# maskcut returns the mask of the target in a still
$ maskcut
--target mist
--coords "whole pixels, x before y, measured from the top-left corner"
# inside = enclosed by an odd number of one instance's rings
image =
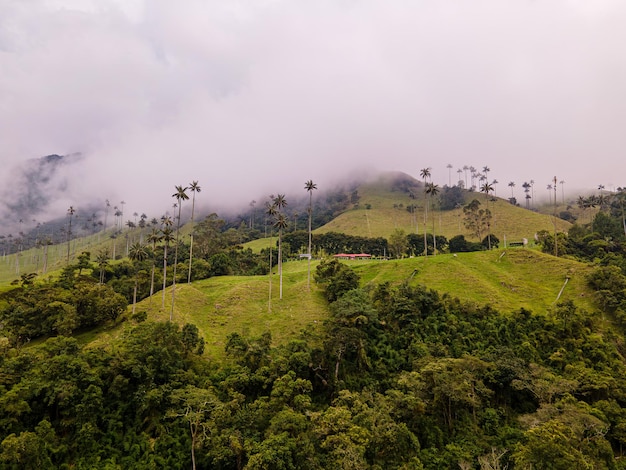
[[[608,189],[623,186],[626,110],[626,4],[617,0],[579,1],[378,2],[353,0],[228,2],[190,0],[182,4],[161,0],[6,0],[0,3],[0,118],[3,198],[19,195],[11,169],[45,154],[81,154],[64,186],[50,185],[54,210],[125,200],[127,213],[145,212],[152,218],[171,208],[174,186],[199,181],[198,205],[210,209],[235,210],[264,195],[280,192],[297,197],[304,194],[304,182],[312,178],[320,189],[363,172],[403,171],[419,179],[420,168],[430,167],[434,182],[457,184],[457,170],[467,165],[491,168],[489,177],[499,180],[498,195],[510,195],[509,182],[515,181],[518,201],[522,200],[521,184],[532,179],[543,189],[556,176],[568,194],[595,189],[600,183]]]

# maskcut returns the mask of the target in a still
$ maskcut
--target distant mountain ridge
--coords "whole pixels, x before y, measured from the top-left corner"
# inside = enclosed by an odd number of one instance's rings
[[[84,157],[79,153],[65,155],[52,154],[39,158],[29,160],[11,170],[5,186],[0,192],[0,217],[4,225],[12,226],[21,220],[25,222],[35,218],[46,210],[54,199],[55,195],[66,190],[71,185],[71,165],[79,161]]]

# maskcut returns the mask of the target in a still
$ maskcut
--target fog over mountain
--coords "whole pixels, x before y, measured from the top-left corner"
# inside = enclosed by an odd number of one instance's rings
[[[349,0],[232,2],[228,1],[102,0],[5,0],[0,3],[0,105],[2,206],[26,212],[32,198],[47,197],[50,212],[105,201],[126,201],[128,210],[158,215],[171,206],[174,186],[198,180],[203,188],[198,203],[213,207],[246,206],[250,200],[269,193],[304,194],[303,183],[312,178],[320,188],[364,170],[397,170],[419,177],[420,168],[429,167],[437,184],[455,183],[463,166],[490,167],[489,178],[499,180],[499,195],[508,192],[507,183],[514,180],[521,200],[521,183],[533,179],[547,198],[546,186],[555,175],[568,192],[625,186],[626,111],[626,3],[617,0],[536,2],[527,0],[426,2]],[[19,176],[35,159],[52,154],[73,156],[70,175],[57,170],[32,192],[21,186]]]

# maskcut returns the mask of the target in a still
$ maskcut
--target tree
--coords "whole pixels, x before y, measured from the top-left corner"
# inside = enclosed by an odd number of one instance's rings
[[[151,275],[150,296],[154,295],[154,281],[156,260],[155,257],[156,248],[156,244],[162,240],[162,237],[160,233],[157,229],[153,227],[148,235],[147,240],[151,244],[152,248],[152,262]]]
[[[194,181],[189,185],[189,189],[193,194],[192,201],[191,224],[190,242],[189,257],[188,279],[188,283],[190,283],[191,277],[193,257],[194,228],[195,199],[197,193],[201,192],[201,188],[198,184],[198,181]]]
[[[312,192],[317,189],[317,185],[311,180],[305,181],[305,188],[309,194],[308,221],[308,257],[307,280],[307,287],[310,291],[311,266],[312,248]]]
[[[514,198],[514,192],[515,182],[512,181],[508,183],[508,185],[511,189],[511,198]]]
[[[129,252],[129,257],[134,264],[135,278],[133,294],[133,298],[132,313],[134,316],[135,312],[138,284],[139,264],[150,256],[149,251],[146,246],[138,242],[134,242],[130,247]]]
[[[427,178],[431,177],[430,167],[421,169],[420,174],[424,181],[424,192],[425,196],[424,205],[424,248],[425,246],[424,254],[427,258],[428,253],[427,252],[427,238],[426,229],[428,214],[427,189],[426,184]]]
[[[453,165],[449,163],[446,167],[448,169],[449,177],[449,181],[448,186],[451,186],[451,170],[453,167]]]
[[[407,238],[406,234],[403,229],[396,228],[390,236],[389,241],[389,247],[392,254],[397,258],[401,258],[407,250]]]
[[[272,247],[270,243],[269,250],[269,283],[268,306],[268,312],[271,312],[272,288]],[[268,202],[266,204],[266,215],[272,218],[276,216],[277,212],[275,205]],[[270,239],[271,237],[271,227],[270,229]],[[270,196],[271,199],[274,196]]]
[[[486,228],[491,218],[491,212],[487,209],[480,209],[480,203],[477,199],[473,199],[470,203],[463,207],[464,219],[465,227],[469,229],[475,237],[477,237],[480,241],[482,238],[482,234]]]
[[[172,293],[172,301],[170,313],[170,322],[173,315],[175,300],[176,281],[176,277],[178,258],[179,234],[181,218],[181,213],[182,201],[190,199],[186,193],[187,187],[182,188],[184,187],[180,186],[175,186],[175,193],[171,196],[176,199],[178,207],[178,212],[176,233],[175,242],[175,251],[173,272]]]
[[[438,186],[434,183],[431,182],[426,185],[426,194],[429,195],[430,202],[431,206],[433,197],[437,195],[439,191]],[[435,222],[434,207],[432,211],[433,223],[433,255],[436,255],[437,247],[436,248],[435,226]]]
[[[188,423],[191,440],[191,451],[192,469],[196,470],[196,460],[195,451],[202,437],[204,427],[211,416],[213,410],[221,404],[212,389],[199,388],[192,385],[188,385],[184,388],[179,388],[174,391],[171,398],[176,407],[171,409],[168,414],[171,417],[178,417],[182,418]]]
[[[99,270],[99,283],[102,284],[104,283],[105,275],[105,270],[109,263],[109,258],[108,253],[106,249],[101,249],[96,256],[96,262],[98,266]]]
[[[282,233],[283,229],[287,227],[288,223],[287,217],[281,211],[277,215],[275,224],[274,225],[278,230],[279,235],[278,242],[278,258],[279,280],[279,299],[283,300],[282,299],[283,276],[282,267]]]
[[[70,256],[71,235],[72,233],[72,219],[75,212],[76,212],[72,205],[71,205],[67,211],[69,218],[69,223],[67,233],[67,263],[69,266]]]
[[[163,279],[162,302],[162,308],[165,308],[165,292],[167,277],[167,254],[168,248],[170,243],[175,240],[171,226],[172,225],[172,221],[170,217],[165,217],[165,215],[162,219],[164,225],[161,231],[161,239],[164,243],[163,266]],[[171,314],[170,316],[170,322],[171,320]]]
[[[485,192],[487,200],[487,204],[488,206],[490,192],[493,191],[493,186],[487,182],[486,182],[482,185],[481,190],[483,192]],[[488,235],[487,233],[488,241],[488,249],[491,250],[491,235],[490,228],[491,216],[487,218],[486,219],[487,227]],[[487,210],[489,210],[488,207]]]

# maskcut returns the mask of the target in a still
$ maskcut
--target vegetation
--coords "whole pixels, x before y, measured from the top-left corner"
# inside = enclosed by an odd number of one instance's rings
[[[13,285],[0,291],[0,468],[155,468],[292,469],[298,468],[513,469],[625,468],[626,391],[626,229],[622,191],[606,196],[588,223],[569,225],[536,213],[553,226],[536,225],[537,246],[505,247],[492,232],[507,210],[529,212],[492,198],[497,182],[487,183],[488,166],[470,176],[484,187],[484,204],[474,197],[446,211],[435,197],[445,194],[426,180],[419,190],[408,180],[396,180],[394,188],[402,194],[423,192],[424,226],[418,232],[414,208],[388,208],[387,214],[407,214],[408,228],[393,224],[384,237],[334,231],[290,228],[284,195],[275,203],[277,236],[255,250],[241,245],[255,234],[254,221],[234,227],[214,214],[192,224],[189,248],[179,218],[175,236],[172,218],[156,222],[145,246],[140,222],[123,233],[128,259],[118,259],[119,252],[95,245],[66,260],[68,243],[63,239],[58,270],[45,277],[22,271]],[[361,188],[344,193],[356,213],[362,204],[377,204],[371,193]],[[376,259],[341,262],[329,256],[341,251],[374,254]],[[450,213],[456,232],[436,223],[435,207]],[[271,311],[266,308],[268,284],[281,292]],[[26,251],[17,251],[15,265],[25,270]],[[311,192],[315,185],[308,181],[308,220],[313,219]],[[280,286],[270,285],[274,265],[280,273]],[[154,286],[163,283],[161,302],[155,301]],[[305,262],[295,261],[302,252],[314,255]],[[309,284],[310,265],[315,268],[313,284]],[[171,289],[171,303],[165,303],[167,289]]]

